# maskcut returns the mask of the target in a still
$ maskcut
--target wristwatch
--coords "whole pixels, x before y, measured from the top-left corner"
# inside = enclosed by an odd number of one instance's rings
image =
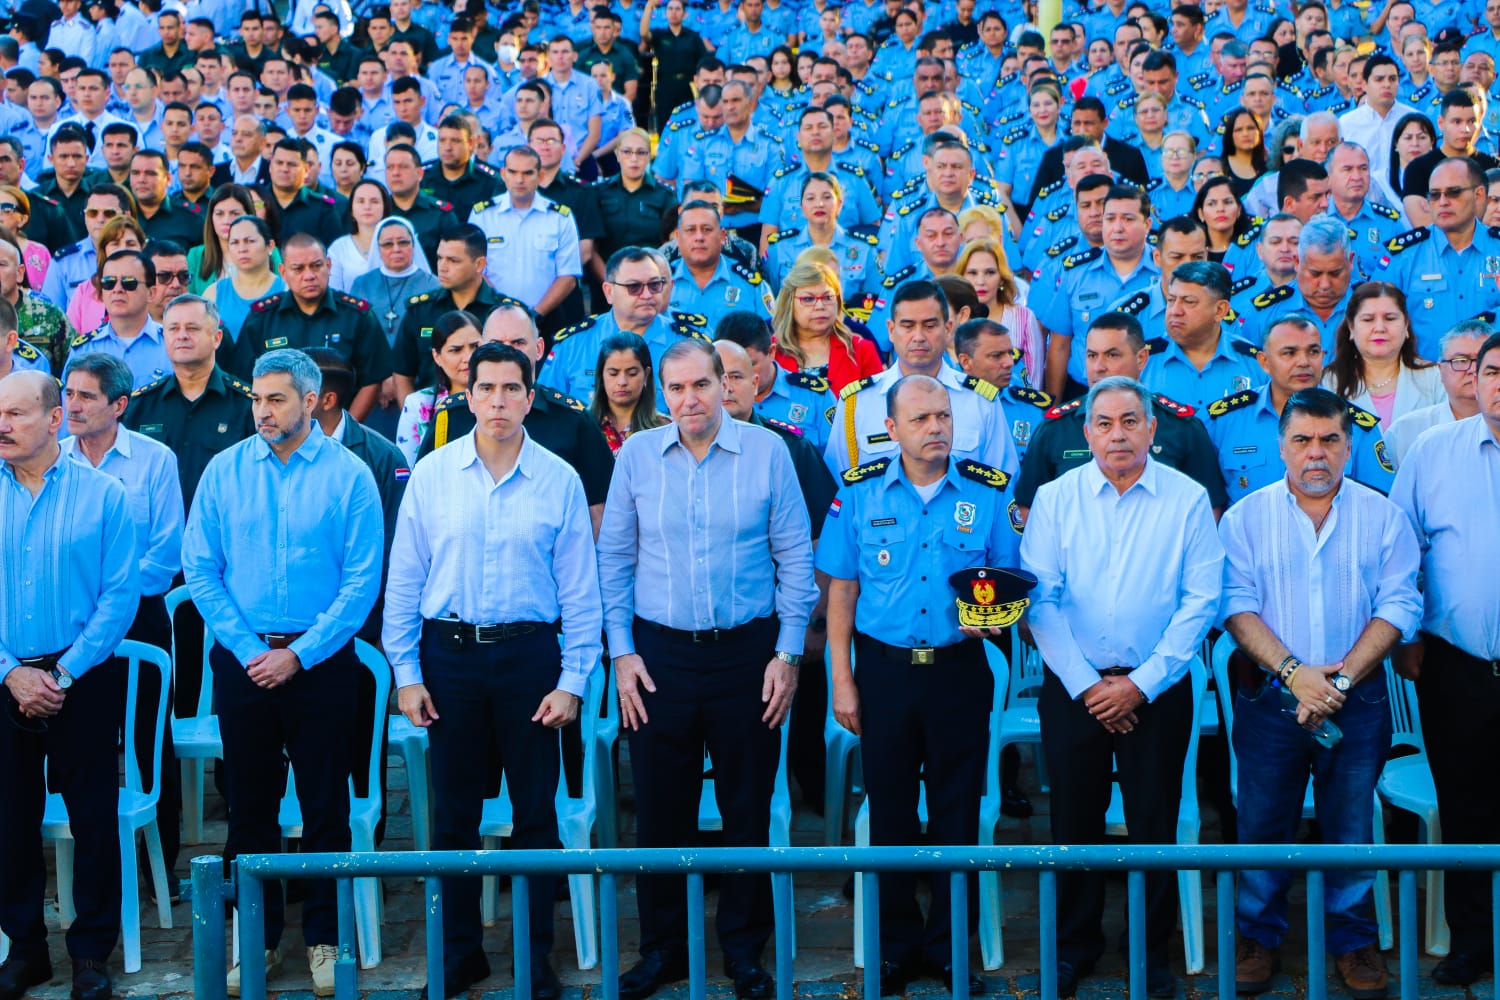
[[[1341,672],[1331,676],[1331,681],[1336,690],[1340,692],[1347,692],[1352,686],[1352,679]]]
[[[800,668],[801,663],[803,658],[801,654],[794,654],[778,651],[776,654],[776,658],[794,668]]]
[[[52,677],[60,689],[66,691],[71,687],[74,681],[73,676],[55,665],[50,672]]]

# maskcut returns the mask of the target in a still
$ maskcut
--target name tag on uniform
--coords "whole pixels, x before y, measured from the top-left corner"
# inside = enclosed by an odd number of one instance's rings
[[[892,437],[887,433],[879,433],[881,434],[872,435],[867,438],[868,444],[881,444],[890,442]]]
[[[1232,449],[1232,454],[1253,454],[1258,453],[1258,446],[1240,446]]]
[[[488,243],[492,245],[499,245],[503,246],[505,243],[505,236],[490,236],[488,239]]]
[[[1437,281],[1442,280],[1443,276],[1440,272],[1437,274],[1427,274],[1421,275],[1420,280],[1423,281]]]
[[[285,348],[288,344],[288,339],[285,337],[278,337],[266,341],[266,345],[267,349]]]
[[[1080,450],[1065,450],[1061,457],[1065,460],[1088,457],[1092,454],[1088,449],[1082,449]]]
[[[142,434],[161,434],[163,431],[163,424],[142,424],[139,429]]]
[[[424,340],[430,340],[433,332],[433,327],[424,327],[420,329],[419,335],[419,339]]]
[[[893,526],[897,524],[897,519],[892,517],[882,518],[871,519],[870,524],[873,527]]]
[[[1079,302],[1084,302],[1102,298],[1099,292],[1088,292],[1077,296]]]

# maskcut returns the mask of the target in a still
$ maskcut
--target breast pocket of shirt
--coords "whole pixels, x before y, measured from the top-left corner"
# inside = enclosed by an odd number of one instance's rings
[[[560,235],[555,231],[534,233],[531,238],[531,246],[536,252],[551,254],[556,252],[560,245]]]
[[[1230,486],[1242,490],[1252,488],[1266,481],[1269,465],[1274,461],[1279,463],[1279,455],[1273,451],[1274,445],[1258,444],[1238,444],[1220,448],[1220,462]]]
[[[890,584],[909,571],[910,554],[907,550],[907,532],[905,526],[894,523],[895,519],[876,517],[859,529],[861,577],[883,584]]]

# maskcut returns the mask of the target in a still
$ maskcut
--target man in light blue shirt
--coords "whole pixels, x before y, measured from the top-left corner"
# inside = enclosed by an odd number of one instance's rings
[[[161,324],[149,315],[149,295],[155,281],[155,264],[139,250],[117,250],[104,260],[99,281],[99,290],[109,315],[108,321],[94,331],[76,336],[71,346],[74,351],[99,352],[119,358],[129,367],[134,379],[134,388],[140,388],[172,370],[171,361],[166,350]]]
[[[1281,413],[1279,439],[1286,475],[1231,506],[1218,527],[1226,553],[1221,622],[1240,647],[1233,738],[1240,760],[1237,807],[1240,838],[1247,843],[1293,844],[1301,824],[1304,790],[1311,771],[1323,843],[1362,844],[1371,842],[1375,785],[1390,751],[1391,721],[1383,659],[1396,642],[1416,635],[1422,603],[1416,585],[1420,558],[1415,536],[1401,510],[1380,494],[1345,478],[1355,424],[1344,401],[1326,389],[1310,388],[1291,395]],[[1331,871],[1325,903],[1329,949],[1350,992],[1367,996],[1385,989],[1389,978],[1379,947],[1373,904],[1374,872]],[[1242,872],[1236,897],[1237,987],[1241,993],[1263,993],[1274,974],[1277,950],[1288,929],[1286,896],[1292,873],[1284,871]],[[1327,720],[1333,720],[1341,736],[1333,746]]]
[[[1152,390],[1193,406],[1201,419],[1208,419],[1208,406],[1215,401],[1250,388],[1263,376],[1252,345],[1232,338],[1223,328],[1232,287],[1227,269],[1212,261],[1191,261],[1177,266],[1167,288],[1165,336],[1147,341],[1152,353],[1140,380]]]
[[[1421,547],[1424,606],[1420,642],[1397,650],[1394,661],[1407,677],[1417,675],[1424,736],[1446,842],[1489,843],[1500,828],[1500,787],[1491,768],[1475,765],[1500,751],[1500,580],[1490,569],[1500,558],[1500,519],[1475,512],[1490,509],[1500,487],[1500,335],[1490,335],[1478,350],[1475,363],[1480,414],[1424,432],[1403,458],[1390,497],[1409,516]],[[1470,984],[1490,969],[1489,934],[1491,922],[1490,879],[1483,873],[1450,872],[1445,879],[1445,907],[1453,942],[1449,954],[1433,971],[1433,979],[1449,986]]]
[[[521,425],[533,399],[532,360],[512,346],[481,344],[469,361],[468,404],[477,417],[475,430],[417,463],[403,500],[392,553],[382,641],[396,678],[400,709],[413,724],[430,732],[438,850],[479,850],[479,821],[486,792],[486,770],[473,764],[474,746],[496,737],[515,815],[515,848],[560,850],[555,805],[560,760],[558,730],[573,721],[599,658],[602,617],[590,514],[580,477],[565,461],[533,442]],[[480,879],[445,879],[444,908],[445,995],[458,995],[489,974],[480,919]],[[536,880],[531,900],[532,998],[556,998],[560,988],[549,958],[553,942],[553,879]]]
[[[253,368],[252,405],[258,434],[213,457],[200,481],[183,541],[184,574],[195,604],[216,639],[210,654],[226,764],[226,792],[231,818],[225,853],[273,853],[281,848],[277,817],[284,753],[295,770],[304,824],[303,843],[310,852],[350,850],[349,799],[360,666],[352,644],[379,594],[384,535],[382,512],[374,480],[362,460],[326,437],[313,418],[322,377],[314,362],[299,351],[283,349],[260,355]],[[316,993],[331,995],[338,934],[333,880],[308,881],[302,927]],[[279,968],[284,909],[279,885],[267,885],[266,955],[242,956],[246,962],[265,961],[269,973]],[[230,992],[239,989],[240,968],[230,971]]]
[[[1039,703],[1044,751],[1052,775],[1052,838],[1058,844],[1102,843],[1105,809],[1115,771],[1131,821],[1131,843],[1174,842],[1181,785],[1171,778],[1182,773],[1193,710],[1189,668],[1219,608],[1223,554],[1206,491],[1194,481],[1150,458],[1156,425],[1146,387],[1132,379],[1111,376],[1094,384],[1086,400],[1086,436],[1094,460],[1040,487],[1030,510],[1021,546],[1021,565],[1038,579],[1027,620],[1048,667]],[[1059,877],[1058,994],[1070,997],[1103,953],[1104,875],[1079,872]],[[1166,951],[1176,925],[1177,889],[1173,873],[1147,874],[1147,989],[1151,996],[1170,996],[1176,987]]]
[[[126,633],[138,602],[136,540],[126,490],[116,480],[62,454],[57,439],[64,417],[58,385],[49,373],[17,371],[0,380],[0,540],[7,555],[0,576],[0,714],[0,764],[7,776],[8,797],[0,815],[0,840],[11,846],[0,872],[0,928],[11,941],[6,977],[21,995],[53,978],[42,913],[46,868],[38,835],[49,781],[66,802],[74,838],[74,920],[67,933],[67,950],[73,962],[74,994],[87,1000],[107,1000],[111,992],[106,965],[119,937],[121,895],[116,744],[123,711],[124,673],[112,654]]]
[[[619,452],[598,541],[599,572],[606,626],[637,783],[638,845],[645,847],[682,846],[694,839],[705,747],[714,760],[716,792],[728,842],[765,846],[780,742],[778,731],[792,704],[808,620],[816,601],[809,520],[788,449],[773,431],[728,419],[722,405],[723,363],[709,344],[684,339],[668,349],[658,362],[671,424],[631,435]],[[687,974],[687,914],[681,876],[642,876],[637,883],[641,961],[620,978],[622,1000],[640,1000]],[[726,968],[739,996],[769,997],[775,988],[760,959],[772,931],[769,881],[763,876],[726,876],[720,891],[718,925]]]

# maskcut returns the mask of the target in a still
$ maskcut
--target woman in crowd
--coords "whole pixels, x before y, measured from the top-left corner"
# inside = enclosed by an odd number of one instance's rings
[[[1001,241],[1005,238],[1006,219],[997,209],[989,205],[979,204],[963,210],[958,219],[961,237],[965,242],[981,239],[989,239]]]
[[[960,253],[956,266],[957,272],[972,285],[980,301],[987,309],[988,317],[1010,330],[1013,345],[1022,353],[1015,377],[1027,385],[1041,386],[1046,352],[1044,334],[1032,311],[1025,304],[1028,286],[1011,271],[1002,246],[994,240],[969,241]]]
[[[1193,213],[1206,228],[1208,236],[1208,256],[1211,261],[1222,263],[1224,256],[1236,239],[1249,228],[1249,222],[1235,193],[1232,180],[1223,174],[1208,178],[1198,191],[1194,204]]]
[[[775,360],[788,371],[810,370],[825,373],[832,392],[837,393],[846,385],[867,375],[876,374],[884,369],[875,343],[852,332],[844,322],[842,284],[837,272],[826,265],[799,262],[786,274],[777,297],[772,319]]]
[[[367,166],[367,155],[365,149],[357,142],[347,141],[335,145],[330,155],[330,169],[334,182],[336,193],[346,198],[350,198],[354,188],[364,176]]]
[[[1166,105],[1159,95],[1149,91],[1138,96],[1133,107],[1133,116],[1137,138],[1134,144],[1140,152],[1147,166],[1148,175],[1153,178],[1161,176],[1162,168],[1162,151],[1167,120]]]
[[[330,264],[330,286],[338,291],[350,292],[355,281],[373,267],[375,233],[382,221],[393,215],[394,207],[390,194],[382,184],[373,180],[362,180],[353,187],[350,197],[349,233],[335,240],[328,249]]]
[[[1413,410],[1433,405],[1446,399],[1438,366],[1417,357],[1405,295],[1396,286],[1383,282],[1367,282],[1356,287],[1336,334],[1335,354],[1324,375],[1324,385],[1354,404],[1376,414],[1384,430],[1397,418]]]
[[[661,426],[669,421],[656,408],[653,367],[649,349],[643,338],[636,333],[618,332],[602,341],[595,371],[594,393],[589,412],[604,434],[613,454],[617,454],[628,436],[636,432]]]
[[[1045,154],[1063,138],[1060,126],[1062,103],[1061,91],[1051,79],[1037,81],[1030,89],[1028,99],[1028,119],[1023,125],[1024,132],[1018,136],[1007,132],[1003,143],[997,140],[1002,158],[997,164],[996,190],[1006,206],[1012,234],[1019,235],[1021,223],[1031,206],[1030,199],[1036,175]]]
[[[1222,157],[1225,171],[1231,182],[1235,195],[1240,198],[1245,197],[1267,169],[1267,156],[1264,131],[1256,116],[1247,109],[1239,108],[1226,113],[1223,120]]]
[[[596,190],[605,237],[595,243],[595,253],[590,263],[597,280],[603,281],[607,260],[618,250],[627,246],[657,246],[661,241],[662,218],[678,203],[673,189],[657,180],[650,170],[651,154],[650,136],[644,129],[636,127],[622,132],[615,152],[620,173],[598,183]]]
[[[257,215],[255,204],[257,197],[250,189],[236,184],[227,184],[216,189],[209,201],[204,222],[204,239],[202,244],[188,251],[189,291],[194,294],[203,295],[207,289],[232,270],[233,265],[227,252],[228,227],[238,218]],[[279,260],[273,260],[273,267],[279,265]]]
[[[421,443],[429,428],[435,408],[452,392],[464,390],[468,383],[469,358],[482,341],[481,323],[470,312],[455,310],[440,316],[433,328],[430,344],[436,371],[436,384],[413,392],[407,396],[398,420],[396,442],[409,463],[415,464]]]
[[[1164,135],[1161,152],[1161,175],[1148,184],[1154,224],[1158,226],[1168,219],[1192,212],[1196,191],[1192,182],[1191,170],[1197,147],[1195,138],[1187,131],[1175,130]]]
[[[1372,176],[1372,180],[1378,184],[1380,193],[1391,207],[1401,208],[1404,204],[1401,194],[1404,189],[1405,171],[1413,161],[1428,153],[1438,145],[1438,137],[1434,124],[1425,114],[1411,113],[1399,120],[1392,134],[1388,173],[1380,177]]]
[[[66,317],[79,332],[91,332],[107,321],[107,310],[102,299],[99,286],[104,263],[111,254],[120,250],[141,250],[146,242],[145,232],[136,220],[129,216],[117,216],[108,220],[100,232],[96,272],[91,280],[79,284],[67,306]]]
[[[204,291],[204,297],[216,304],[221,320],[231,340],[236,340],[253,302],[268,295],[287,290],[285,283],[271,265],[275,244],[269,226],[257,216],[247,214],[241,216],[230,224],[225,242],[231,270]]]
[[[25,231],[30,218],[30,198],[17,187],[5,185],[0,187],[0,222],[5,225],[19,238],[27,285],[34,289],[41,289],[47,272],[53,259],[48,249],[39,242],[26,238]]]
[[[843,260],[842,251],[846,245],[856,248],[859,238],[848,235],[838,221],[844,200],[843,189],[839,180],[831,174],[811,171],[803,181],[800,205],[807,224],[802,234],[808,239],[795,238],[769,243],[767,252],[768,276],[775,287],[780,287],[795,264],[799,254],[810,246],[830,249]],[[880,277],[875,268],[873,254],[866,254],[857,272],[852,266],[857,260],[845,260],[841,270],[848,284],[848,292],[851,297],[876,290]]]
[[[413,225],[401,216],[390,216],[377,225],[369,252],[366,270],[353,282],[351,294],[367,301],[389,344],[393,344],[408,303],[412,297],[440,289]]]

